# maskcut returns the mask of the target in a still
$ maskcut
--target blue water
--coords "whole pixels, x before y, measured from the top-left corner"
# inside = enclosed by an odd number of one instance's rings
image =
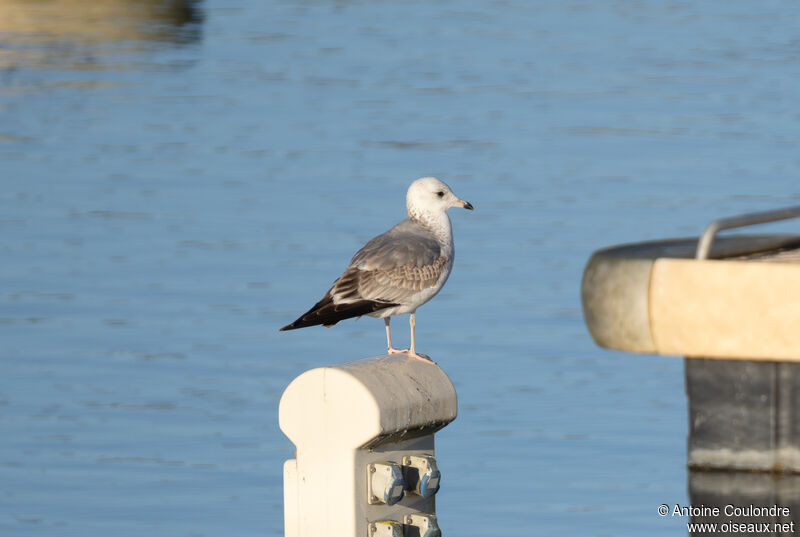
[[[85,2],[0,2],[0,536],[282,536],[282,464],[294,450],[277,426],[277,404],[286,384],[309,368],[383,353],[383,322],[369,318],[287,333],[277,331],[318,299],[364,241],[404,218],[404,191],[414,178],[436,174],[477,210],[452,212],[457,252],[454,272],[442,294],[417,312],[418,349],[434,357],[455,382],[461,407],[458,419],[437,436],[437,454],[443,479],[436,507],[444,534],[464,537],[554,535],[672,535],[685,533],[684,520],[657,517],[659,504],[688,503],[685,463],[686,408],[681,359],[613,352],[596,348],[583,325],[579,293],[581,273],[592,250],[624,242],[698,234],[712,218],[799,203],[800,133],[800,7],[794,2],[526,2],[517,0],[392,2],[210,0],[186,4],[174,1],[166,15],[155,0],[130,10],[122,0],[95,3],[108,10],[89,14]],[[406,319],[394,321],[396,344],[408,344]]]

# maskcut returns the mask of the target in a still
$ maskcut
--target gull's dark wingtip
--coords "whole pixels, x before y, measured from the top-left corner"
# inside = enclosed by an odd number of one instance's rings
[[[285,331],[297,329],[313,325],[314,323],[309,324],[307,318],[306,318],[311,311],[310,311],[294,321],[294,322],[280,328],[279,331]]]
[[[385,302],[370,300],[360,300],[353,302],[338,304],[332,303],[332,297],[328,294],[310,310],[292,323],[279,329],[279,331],[293,330],[310,326],[321,325],[326,327],[330,327],[345,319],[356,317],[391,307],[397,306],[400,304],[389,302]]]

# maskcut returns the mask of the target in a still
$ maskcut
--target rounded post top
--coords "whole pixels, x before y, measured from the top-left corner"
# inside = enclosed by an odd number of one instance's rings
[[[280,402],[279,419],[281,429],[299,449],[312,449],[336,444],[344,448],[373,447],[387,441],[396,441],[431,434],[454,420],[457,415],[457,395],[450,379],[436,364],[409,358],[402,354],[363,359],[309,370],[294,379],[285,390]]]

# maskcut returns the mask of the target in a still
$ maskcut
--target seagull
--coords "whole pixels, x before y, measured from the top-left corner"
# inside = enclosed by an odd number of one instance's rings
[[[283,331],[318,325],[330,327],[345,319],[366,315],[384,319],[389,354],[405,353],[410,358],[431,362],[429,357],[417,353],[415,345],[415,313],[417,308],[429,301],[441,290],[450,275],[454,259],[454,246],[450,219],[446,212],[451,206],[474,210],[470,203],[457,197],[445,183],[433,177],[424,177],[412,182],[405,197],[408,217],[386,232],[370,240],[354,255],[349,265],[320,301],[291,324],[281,327]],[[396,349],[391,344],[390,317],[410,313],[410,349]]]

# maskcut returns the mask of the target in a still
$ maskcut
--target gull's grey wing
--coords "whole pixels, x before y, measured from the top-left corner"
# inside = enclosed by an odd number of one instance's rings
[[[435,236],[423,227],[410,220],[405,220],[388,231],[372,239],[353,256],[349,267],[368,271],[373,270],[390,270],[400,267],[422,267],[434,264],[440,256],[441,248]]]
[[[280,329],[288,330],[321,324],[331,326],[342,320],[367,314],[408,303],[417,292],[436,286],[443,272],[449,269],[450,259],[442,255],[441,248],[435,237],[427,229],[407,219],[385,233],[372,239],[354,255],[348,268],[319,302],[294,322]]]
[[[352,259],[349,267],[334,285],[330,291],[335,301],[349,301],[361,299],[374,300],[402,304],[407,302],[418,292],[436,285],[444,271],[448,269],[449,258],[442,256],[440,244],[428,230],[407,219],[385,233],[369,241]]]

